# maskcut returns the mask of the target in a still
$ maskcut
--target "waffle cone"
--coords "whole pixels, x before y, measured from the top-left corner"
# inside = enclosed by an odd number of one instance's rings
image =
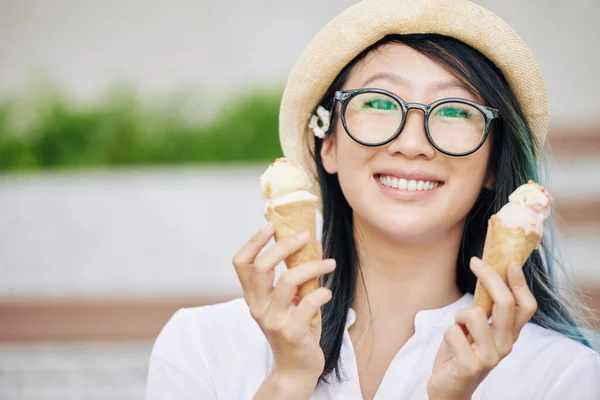
[[[308,262],[320,259],[316,235],[316,218],[317,200],[302,200],[267,208],[265,215],[266,219],[273,223],[275,228],[275,241],[279,241],[287,237],[296,235],[303,232],[309,232],[311,237],[307,245],[284,260],[288,269],[301,265]],[[300,299],[304,298],[305,296],[319,287],[318,279],[316,278],[306,282],[300,287],[298,294]]]
[[[533,250],[538,248],[542,237],[534,231],[526,235],[523,228],[510,228],[504,225],[495,214],[489,219],[482,260],[493,268],[502,278],[506,283],[507,279],[507,271],[510,264],[516,262],[522,267]],[[477,281],[474,296],[474,305],[482,307],[489,318],[491,314],[493,302],[491,296],[480,281]]]

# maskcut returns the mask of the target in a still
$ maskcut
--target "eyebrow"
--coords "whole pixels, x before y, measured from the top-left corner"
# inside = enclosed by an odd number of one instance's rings
[[[362,87],[365,87],[371,83],[378,80],[383,80],[402,86],[408,87],[412,86],[411,81],[399,75],[390,73],[376,73],[363,82]],[[433,83],[428,86],[428,90],[439,91],[451,88],[461,89],[473,94],[476,94],[473,89],[464,82],[458,79],[452,79],[447,81],[438,81]]]
[[[400,75],[388,73],[378,73],[373,75],[369,78],[364,81],[361,86],[364,87],[373,82],[379,80],[383,80],[403,86],[411,86],[410,81]]]

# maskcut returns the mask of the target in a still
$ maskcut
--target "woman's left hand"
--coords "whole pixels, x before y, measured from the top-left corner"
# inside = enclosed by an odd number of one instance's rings
[[[537,308],[537,303],[527,284],[522,268],[517,264],[511,265],[507,274],[508,286],[493,269],[478,258],[474,257],[470,261],[471,270],[483,284],[493,299],[492,320],[490,324],[482,308],[472,306],[465,308],[457,313],[454,325],[450,326],[438,351],[427,389],[430,400],[461,400],[470,399],[478,386],[488,374],[505,356],[509,354],[523,327],[533,316]],[[468,333],[472,338],[472,344],[468,339]]]

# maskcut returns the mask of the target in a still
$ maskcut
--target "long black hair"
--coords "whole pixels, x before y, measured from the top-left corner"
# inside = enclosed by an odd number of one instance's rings
[[[453,38],[432,34],[413,34],[409,35],[389,35],[367,48],[357,56],[340,72],[318,104],[332,111],[330,132],[334,130],[339,118],[334,104],[334,93],[342,88],[354,66],[372,51],[387,43],[403,43],[438,63],[464,82],[485,100],[486,104],[499,110],[502,118],[493,125],[492,148],[489,166],[495,178],[492,190],[482,189],[466,220],[456,266],[456,284],[462,293],[474,293],[476,278],[468,266],[471,256],[481,257],[489,218],[503,206],[514,189],[530,180],[540,182],[538,167],[540,160],[535,148],[532,132],[514,93],[501,72],[490,60],[473,48]],[[334,258],[337,262],[336,271],[322,278],[322,284],[333,291],[333,299],[323,307],[323,329],[320,343],[325,356],[325,367],[320,379],[327,381],[332,373],[341,381],[343,374],[339,364],[340,354],[346,319],[361,273],[354,235],[352,210],[343,193],[336,174],[325,172],[320,155],[322,140],[315,137],[314,147],[310,146],[316,166],[323,204],[323,223],[322,238],[325,258]],[[531,322],[566,335],[591,348],[590,340],[596,337],[588,321],[590,312],[578,299],[578,294],[568,282],[559,284],[556,276],[558,264],[554,244],[555,232],[550,219],[539,251],[535,250],[524,265],[525,277],[538,304],[538,308]]]

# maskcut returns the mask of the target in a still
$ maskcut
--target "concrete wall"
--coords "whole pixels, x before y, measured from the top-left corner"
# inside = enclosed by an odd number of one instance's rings
[[[239,293],[239,284],[230,260],[237,250],[264,222],[262,214],[263,205],[258,179],[265,165],[246,167],[132,170],[116,172],[76,173],[27,177],[0,177],[0,296],[24,296],[191,295],[196,294],[211,295]],[[556,174],[550,188],[557,199],[588,198],[600,195],[600,185],[590,185],[589,181],[600,174],[600,162],[588,161],[553,168]],[[600,270],[587,260],[596,258],[596,244],[600,238],[596,232],[583,233],[566,236],[563,247],[573,264],[576,276],[583,283],[600,283]]]

